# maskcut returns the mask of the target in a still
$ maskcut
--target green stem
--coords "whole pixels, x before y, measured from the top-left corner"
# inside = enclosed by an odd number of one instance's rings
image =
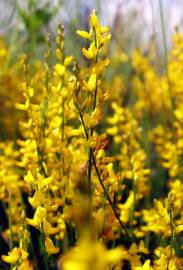
[[[88,157],[89,155],[88,162],[88,178],[87,176],[88,184],[88,189],[89,195],[91,198],[91,189],[92,191],[91,184],[91,179],[92,165],[92,150],[90,147],[89,152]]]
[[[92,158],[95,170],[97,174],[97,176],[102,187],[105,195],[113,211],[115,216],[123,230],[124,230],[125,234],[130,242],[132,242],[132,240],[130,235],[126,227],[122,222],[120,218],[112,201],[105,187],[100,175],[96,162],[95,158],[92,151]]]
[[[12,233],[12,221],[11,206],[11,190],[9,193],[9,222],[10,236],[10,250],[11,252],[13,248]]]
[[[89,155],[88,153],[89,158],[88,165],[88,186],[90,197],[91,195],[91,180],[92,164],[92,148],[89,149]],[[94,95],[93,106],[93,111],[95,110],[96,106],[97,99],[98,85],[98,77],[96,74],[96,83]],[[94,28],[94,34],[95,44],[96,50],[98,50],[97,45],[96,32]],[[91,128],[90,135],[91,138],[93,136],[94,128]],[[98,53],[97,51],[95,62],[96,65],[98,61]]]
[[[61,140],[62,138],[62,142],[64,142],[65,132],[65,100],[63,97],[62,106],[62,124],[61,126],[62,132],[61,136],[62,136]],[[64,154],[62,157],[62,165],[63,163],[62,168],[62,176],[66,175],[65,174],[65,163]]]
[[[62,106],[62,119],[63,117],[62,122],[62,142],[64,142],[64,138],[65,124],[65,112],[64,108],[65,110],[64,104],[65,106],[65,100],[63,97]]]
[[[130,211],[130,231],[132,234],[133,229],[133,225],[134,215],[135,210],[136,196],[136,187],[134,173],[132,164],[131,163],[132,177],[132,188],[134,195],[134,199],[132,209]]]
[[[108,201],[113,211],[115,216],[119,223],[122,229],[124,230],[125,234],[130,242],[132,242],[131,236],[130,235],[126,227],[122,222],[116,210],[115,206],[114,206],[110,197],[107,190],[106,189],[101,178],[100,173],[97,166],[95,158],[93,154],[93,151],[91,151],[91,155],[93,162],[94,167],[97,174],[97,176],[105,194]],[[78,104],[77,103],[77,108],[79,113],[82,124],[84,129],[86,139],[87,141],[89,137],[88,134],[84,121],[83,117]]]
[[[169,211],[170,226],[171,233],[170,248],[171,248],[170,253],[170,257],[168,258],[167,269],[167,270],[169,269],[169,265],[171,260],[173,256],[174,242],[174,229],[173,218],[173,214],[172,207],[170,204],[169,208],[170,206],[168,213]]]
[[[13,245],[12,232],[12,220],[11,205],[11,200],[12,196],[11,195],[11,191],[9,191],[9,223],[10,237],[10,251],[14,250],[13,249]],[[13,265],[11,263],[11,269],[13,269]]]
[[[45,235],[43,229],[43,225],[41,228],[41,239],[42,245],[41,244],[42,248],[42,249],[44,260],[45,270],[49,270],[48,257],[46,250],[45,241]]]
[[[170,221],[171,235],[171,248],[170,261],[171,259],[173,254],[174,242],[174,230],[173,219],[172,210],[171,208],[169,213],[170,217]]]

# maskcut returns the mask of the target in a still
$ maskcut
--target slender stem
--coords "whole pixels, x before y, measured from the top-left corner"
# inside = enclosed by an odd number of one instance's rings
[[[168,259],[167,268],[167,270],[169,269],[169,265],[173,255],[174,243],[174,224],[173,209],[172,198],[169,199],[169,204],[168,211],[170,223],[171,236],[170,245],[171,250],[170,251],[170,255]]]
[[[88,185],[90,197],[91,195],[91,180],[92,164],[92,148],[89,149],[89,153],[88,156],[89,154],[88,167]],[[98,85],[98,77],[96,74],[96,83],[94,95],[93,106],[93,111],[95,110],[96,106],[97,99]],[[95,62],[96,65],[98,61],[98,54],[97,41],[95,27],[94,29],[94,33],[95,45],[97,52]],[[92,137],[93,136],[94,128],[91,128],[90,133],[90,137]]]
[[[92,153],[92,158],[95,170],[97,174],[97,176],[102,187],[105,195],[113,211],[115,216],[123,230],[124,230],[125,234],[130,242],[132,242],[132,240],[128,231],[126,227],[122,222],[120,218],[112,201],[105,187],[100,175],[96,162],[95,158],[93,154],[93,151]]]
[[[88,184],[89,196],[91,196],[91,178],[92,162],[91,149],[89,149],[88,170],[88,177],[87,175]],[[89,138],[88,132],[87,131],[86,126],[84,122],[84,121],[79,105],[78,101],[76,105],[79,113],[79,114],[82,125],[83,126],[86,138],[87,141]]]
[[[65,132],[65,100],[63,97],[62,106],[62,123],[61,127],[62,131],[62,135],[61,133],[62,139],[61,137],[62,142],[64,142]],[[64,154],[62,157],[62,174],[64,177],[65,173],[65,163]]]
[[[42,248],[44,260],[45,270],[49,270],[48,260],[48,256],[46,251],[45,240],[45,235],[43,229],[43,225],[41,228],[41,234]]]
[[[12,232],[12,221],[11,206],[11,200],[12,196],[11,195],[11,191],[9,191],[9,223],[10,237],[10,251],[12,251],[13,247]]]
[[[89,196],[91,196],[91,178],[92,164],[92,160],[97,176],[102,187],[105,195],[113,211],[115,216],[119,223],[122,229],[124,230],[125,234],[130,242],[132,242],[132,241],[127,229],[120,219],[120,218],[116,210],[115,206],[112,201],[107,191],[100,175],[99,169],[98,169],[95,158],[93,152],[92,148],[89,149],[88,169],[88,178],[89,192]],[[87,141],[89,138],[89,134],[88,134],[84,120],[79,106],[79,102],[77,102],[77,106],[76,104],[79,113],[80,119],[82,123],[84,130],[86,138]],[[96,85],[94,94],[93,105],[93,111],[95,110],[97,102],[98,82],[98,75],[96,75]],[[95,45],[97,52],[95,62],[96,65],[98,61],[98,47],[96,34],[95,27],[94,30],[94,37]],[[95,128],[91,128],[90,133],[90,137],[92,137],[94,129]]]
[[[88,178],[87,176],[88,180],[87,178],[88,182],[88,190],[90,198],[91,196],[91,189],[92,191],[91,186],[91,179],[92,165],[92,150],[90,147],[89,152],[88,156],[89,154],[88,162]]]
[[[132,177],[132,188],[134,196],[134,199],[132,207],[130,211],[130,230],[132,233],[133,229],[133,225],[134,215],[135,210],[136,196],[136,185],[135,181],[134,172],[132,164],[131,163]]]
[[[10,236],[10,251],[14,250],[13,249],[13,245],[12,232],[12,219],[11,206],[11,202],[12,196],[11,195],[11,191],[9,191],[9,215],[8,213],[9,217],[8,216],[9,220],[9,224]],[[13,269],[13,265],[11,263],[11,269]]]
[[[90,148],[89,151],[89,156],[88,171],[88,179],[89,191],[91,194],[91,179],[92,163],[92,148]],[[96,106],[97,95],[98,89],[98,80],[96,76],[96,86],[94,96],[93,111],[95,110]],[[90,137],[92,137],[94,129],[95,128],[91,128],[90,135]]]
[[[171,235],[171,248],[170,261],[172,259],[174,244],[174,232],[173,217],[172,210],[171,207],[169,211],[170,221]]]
[[[91,151],[91,155],[93,162],[94,167],[97,174],[97,176],[105,194],[108,201],[113,211],[115,216],[119,223],[122,229],[124,230],[125,234],[130,242],[132,242],[131,236],[130,235],[126,227],[122,222],[120,219],[120,218],[112,201],[109,195],[101,178],[100,173],[97,166],[96,161],[94,156],[93,151]],[[88,140],[89,137],[88,134],[84,121],[83,117],[78,104],[77,103],[77,108],[79,112],[80,117],[84,130],[86,139]]]
[[[80,108],[78,102],[77,104],[77,108],[79,113],[80,119],[82,123],[84,130],[87,141],[89,137],[88,134],[84,121]]]
[[[62,122],[62,142],[64,142],[64,138],[65,124],[65,109],[64,111],[65,107],[64,104],[65,106],[65,100],[63,97],[62,106],[62,119],[63,117]]]
[[[172,214],[172,210],[170,210],[170,215],[171,229],[171,258],[172,256],[172,251],[174,244],[174,237],[173,224]]]

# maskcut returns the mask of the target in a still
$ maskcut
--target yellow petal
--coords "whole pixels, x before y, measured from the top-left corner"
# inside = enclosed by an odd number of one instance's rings
[[[97,50],[95,46],[94,42],[92,42],[89,48],[88,49],[88,50],[84,48],[82,50],[83,55],[88,59],[95,59],[97,54]]]
[[[24,177],[24,179],[27,183],[31,185],[35,184],[35,179],[32,174],[31,171],[28,171],[27,175]]]
[[[40,174],[38,172],[37,178],[38,176],[38,189],[41,190],[42,190],[48,187],[49,184],[53,181],[53,177],[52,176],[45,178]]]
[[[52,227],[50,223],[46,220],[43,220],[43,230],[46,235],[52,235],[58,233],[59,229],[58,227]]]
[[[34,213],[34,218],[32,219],[26,218],[26,222],[27,224],[32,226],[38,228],[40,227],[44,219],[46,218],[47,212],[45,208],[39,206],[36,210],[35,215]]]
[[[96,10],[93,10],[92,14],[90,16],[90,21],[91,27],[95,28],[96,30],[98,28],[99,24],[98,19],[96,14]]]
[[[83,38],[86,39],[91,40],[91,36],[90,33],[89,33],[85,31],[77,30],[77,34]]]
[[[88,87],[87,87],[90,92],[91,90],[91,92],[95,90],[96,89],[97,79],[97,75],[96,74],[92,74],[89,79],[88,83],[87,84]]]
[[[44,203],[45,199],[45,197],[43,193],[39,190],[37,190],[34,194],[34,196],[33,197],[29,197],[28,199],[30,204],[31,204],[33,208],[37,208],[37,207],[42,205]]]
[[[179,234],[182,230],[183,232],[183,225],[178,225],[175,230],[176,232],[176,234]]]
[[[5,256],[7,255],[2,255],[1,257],[4,262],[11,264],[16,264],[17,260],[18,262],[19,256],[19,255],[17,247],[15,247],[12,251],[12,252],[7,253],[10,255]]]
[[[46,252],[49,254],[47,255],[56,254],[59,252],[59,248],[54,246],[53,242],[52,242],[51,238],[47,237],[46,238],[45,240]]]
[[[63,76],[65,72],[65,66],[60,64],[56,64],[54,68],[56,74],[60,76]]]
[[[28,98],[25,103],[26,104],[15,103],[15,106],[17,109],[27,111],[29,108],[30,102]]]
[[[110,263],[114,264],[118,262],[123,258],[127,258],[127,252],[122,249],[123,248],[117,247],[119,248],[112,249],[107,251],[107,262]]]
[[[67,56],[64,61],[64,66],[70,66],[71,63],[73,59],[73,58],[72,54],[71,56]]]

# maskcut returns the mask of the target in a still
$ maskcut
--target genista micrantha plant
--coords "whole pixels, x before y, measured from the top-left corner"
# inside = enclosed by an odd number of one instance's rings
[[[174,38],[174,45],[169,54],[168,74],[159,74],[152,63],[151,55],[145,56],[138,50],[134,50],[130,58],[122,49],[113,47],[114,51],[109,59],[107,55],[109,42],[111,38],[109,28],[100,25],[95,9],[90,16],[90,31],[77,30],[78,38],[83,38],[83,64],[72,55],[65,55],[65,37],[63,25],[58,25],[56,43],[54,50],[56,61],[53,61],[52,41],[49,34],[46,39],[47,49],[44,56],[44,62],[34,61],[31,65],[27,56],[20,56],[16,64],[11,64],[3,70],[9,52],[4,42],[0,42],[0,74],[2,105],[0,120],[2,133],[8,136],[1,137],[0,148],[0,215],[2,215],[0,241],[1,269],[26,270],[40,269],[87,270],[93,269],[100,270],[170,270],[183,269],[182,250],[183,213],[182,208],[183,185],[182,180],[183,165],[182,161],[183,151],[183,124],[182,57],[183,36],[177,32]],[[124,75],[117,72],[115,65],[119,66],[129,61],[133,70],[130,79],[130,86]],[[111,63],[113,70],[111,74],[106,72]],[[17,135],[12,137],[15,130]]]

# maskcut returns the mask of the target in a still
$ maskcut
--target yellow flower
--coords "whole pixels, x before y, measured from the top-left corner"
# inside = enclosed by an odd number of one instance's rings
[[[28,98],[25,103],[26,104],[15,103],[16,108],[20,110],[27,111],[28,111],[30,105],[30,101]]]
[[[61,264],[60,269],[67,270],[88,270],[92,268],[96,270],[106,270],[108,266],[113,266],[117,264],[121,260],[126,258],[127,254],[123,249],[119,247],[114,249],[108,250],[105,247],[102,243],[95,240],[92,241],[87,235],[84,235],[80,241],[79,241],[77,246],[66,253],[66,254],[60,262]]]
[[[12,251],[7,254],[9,255],[2,255],[2,257],[1,257],[4,262],[11,264],[16,264],[17,260],[18,262],[19,256],[18,249],[16,246]]]
[[[47,220],[43,220],[43,230],[46,235],[51,235],[55,234],[59,232],[59,228],[57,227],[53,227],[55,228],[51,227],[51,225]]]
[[[15,247],[12,251],[7,254],[9,255],[2,255],[2,257],[1,257],[4,262],[11,264],[15,264],[17,263],[19,259],[24,260],[26,260],[28,256],[28,253],[24,250],[20,248]]]
[[[96,10],[93,10],[92,14],[90,16],[90,22],[91,28],[98,28],[99,24],[98,19],[96,14]]]
[[[95,44],[96,43],[92,42],[88,49],[84,48],[82,50],[83,55],[88,59],[90,60],[91,59],[95,59],[97,54],[97,50],[95,46]]]
[[[65,73],[65,66],[60,64],[56,64],[54,68],[55,72],[55,74],[59,76],[63,76]]]
[[[29,170],[27,174],[24,178],[24,179],[28,184],[33,185],[35,184],[35,179],[30,170]]]
[[[153,269],[150,265],[150,260],[146,260],[144,264],[142,265],[144,266],[136,267],[135,266],[135,270],[153,270]]]
[[[48,255],[57,254],[59,252],[59,248],[54,246],[53,242],[52,242],[51,238],[47,237],[46,237],[45,241],[46,251],[48,254]]]
[[[34,218],[32,219],[26,218],[26,222],[27,224],[37,228],[41,228],[40,227],[43,221],[46,217],[47,213],[46,209],[40,206],[36,209],[35,215],[34,213]]]
[[[64,61],[64,66],[70,66],[73,60],[73,56],[71,55],[69,56],[67,56]]]
[[[17,266],[19,267],[15,267],[15,269],[13,267],[13,270],[31,270],[35,270],[33,269],[33,265],[29,260],[26,260],[22,261],[20,265]]]
[[[93,92],[95,91],[97,83],[97,75],[95,74],[91,74],[89,79],[87,83],[85,83],[85,86],[88,91]]]
[[[91,34],[85,31],[77,30],[77,34],[83,38],[86,39],[91,40]]]
[[[43,205],[43,204],[45,201],[45,196],[42,191],[38,190],[34,193],[34,195],[35,196],[31,197],[28,198],[29,202],[32,206],[32,207],[37,208],[39,206]]]
[[[38,173],[37,175],[38,189],[39,190],[45,190],[47,189],[49,184],[51,184],[52,180],[53,182],[53,177],[51,176],[46,178],[42,176],[42,175]]]

